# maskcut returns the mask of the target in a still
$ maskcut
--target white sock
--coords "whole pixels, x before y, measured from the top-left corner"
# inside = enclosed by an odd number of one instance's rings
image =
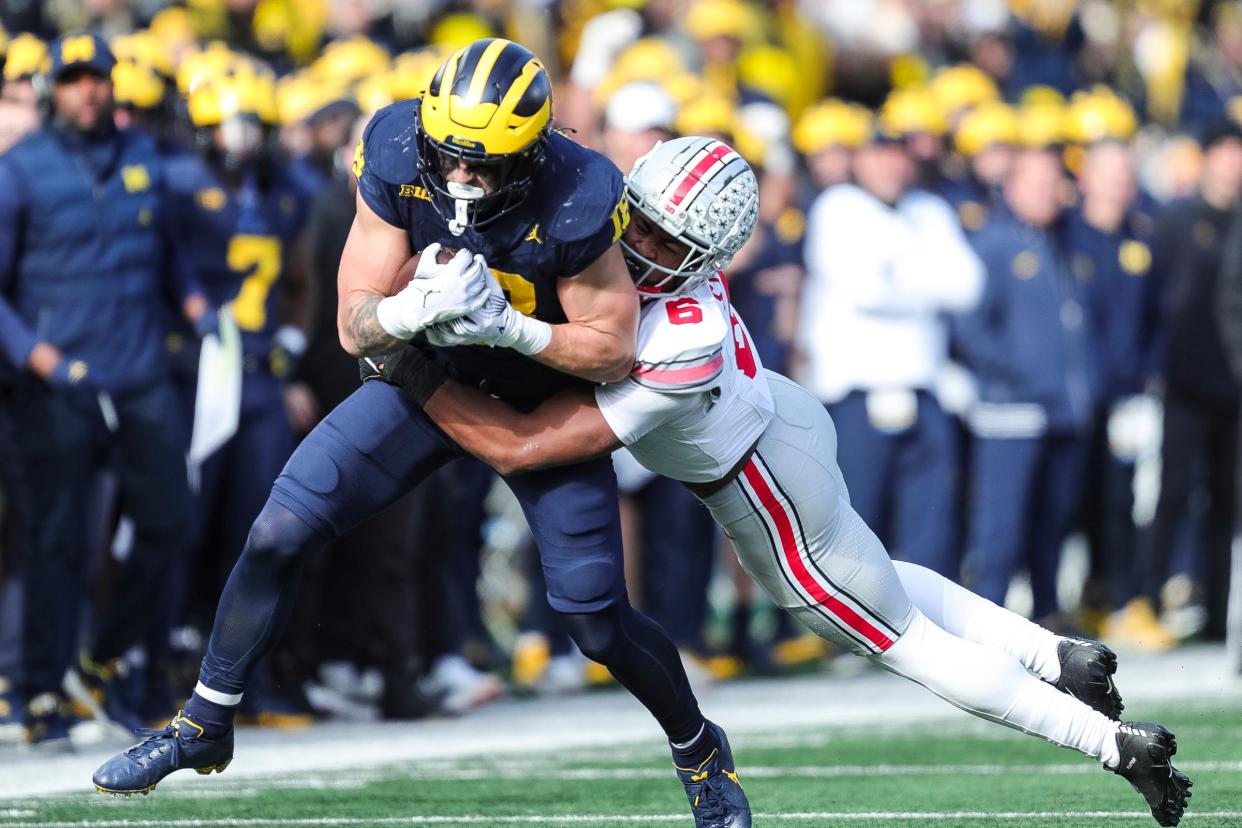
[[[1061,637],[1016,614],[968,590],[930,569],[902,561],[894,561],[894,566],[911,601],[934,624],[952,635],[989,647],[999,648],[1014,657],[1025,667],[1046,681],[1055,683],[1060,677],[1060,664],[1056,649]]]
[[[701,726],[699,731],[689,740],[683,743],[679,743],[670,741],[670,745],[674,748],[680,750],[684,750],[688,749],[696,744],[705,732],[705,727],[706,721]]]
[[[237,706],[243,697],[243,693],[232,694],[228,694],[209,688],[200,681],[196,685],[194,692],[202,698],[218,705],[227,706]]]
[[[1075,749],[1113,768],[1119,763],[1116,741],[1117,724],[1083,703],[1035,677],[1011,655],[997,648],[983,645],[950,634],[916,610],[909,628],[886,652],[870,658],[887,669],[922,685],[950,703],[973,714]]]

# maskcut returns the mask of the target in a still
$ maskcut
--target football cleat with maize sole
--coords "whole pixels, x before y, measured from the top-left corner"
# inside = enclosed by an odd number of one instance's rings
[[[232,761],[234,744],[234,734],[231,728],[222,738],[211,740],[203,738],[203,728],[179,712],[163,730],[147,731],[143,741],[108,760],[95,773],[93,779],[96,791],[105,794],[130,796],[138,793],[146,795],[165,777],[176,770],[191,769],[202,775],[223,772]]]

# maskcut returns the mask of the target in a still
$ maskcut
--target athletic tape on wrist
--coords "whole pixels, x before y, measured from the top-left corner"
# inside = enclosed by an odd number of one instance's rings
[[[530,356],[536,355],[547,348],[552,337],[552,329],[551,325],[543,321],[522,315],[516,317],[521,320],[518,327],[516,340],[513,345],[513,349],[525,355]]]

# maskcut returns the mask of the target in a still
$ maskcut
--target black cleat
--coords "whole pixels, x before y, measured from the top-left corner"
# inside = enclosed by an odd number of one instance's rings
[[[695,768],[683,768],[675,765],[676,771],[684,786],[692,808],[696,828],[751,828],[751,814],[749,804],[740,784],[728,741],[723,730],[709,721],[706,725],[718,745],[706,759]]]
[[[93,780],[97,792],[105,794],[130,796],[139,793],[146,795],[166,776],[179,769],[194,769],[198,774],[222,773],[233,759],[234,736],[231,729],[221,739],[211,740],[202,738],[203,729],[180,712],[162,731],[148,731],[143,741],[108,760],[94,773]]]
[[[143,728],[143,720],[135,710],[131,709],[126,690],[132,695],[135,677],[130,674],[127,666],[119,658],[106,663],[95,663],[84,649],[79,656],[79,663],[67,671],[63,684],[65,692],[80,716],[92,718],[114,728],[125,739],[129,739]]]
[[[68,709],[69,705],[59,693],[45,692],[37,695],[28,702],[23,719],[25,740],[24,747],[30,750],[46,753],[68,752],[74,750],[70,735],[70,726],[74,720]]]
[[[1176,737],[1159,723],[1127,722],[1120,725],[1116,738],[1121,761],[1115,772],[1127,780],[1146,800],[1156,821],[1162,826],[1176,826],[1182,817],[1190,797],[1191,780],[1171,765],[1171,757],[1177,752]]]
[[[1061,677],[1053,684],[1057,689],[1081,701],[1112,720],[1119,720],[1124,705],[1112,677],[1117,668],[1117,656],[1111,649],[1101,643],[1066,637],[1058,643],[1058,653],[1061,669]]]

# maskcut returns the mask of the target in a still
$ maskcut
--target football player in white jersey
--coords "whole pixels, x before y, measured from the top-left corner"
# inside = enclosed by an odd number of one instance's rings
[[[1083,752],[1124,777],[1145,797],[1159,825],[1176,825],[1185,810],[1191,780],[1170,765],[1177,746],[1173,734],[1156,723],[1118,723],[1122,702],[1112,682],[1117,657],[1101,644],[1062,638],[924,568],[893,560],[850,505],[848,491],[836,463],[836,431],[822,404],[797,384],[760,366],[745,326],[730,307],[723,269],[753,231],[758,199],[754,173],[735,151],[714,139],[685,137],[659,144],[636,164],[627,181],[632,220],[621,243],[643,301],[635,369],[621,382],[560,394],[527,415],[455,381],[415,348],[363,366],[364,376],[398,383],[454,441],[505,475],[600,455],[625,445],[641,465],[683,483],[704,503],[730,539],[743,566],[773,599],[817,634],[925,687],[963,710]],[[502,345],[512,309],[497,286],[485,308],[434,329],[429,338],[437,344]]]

